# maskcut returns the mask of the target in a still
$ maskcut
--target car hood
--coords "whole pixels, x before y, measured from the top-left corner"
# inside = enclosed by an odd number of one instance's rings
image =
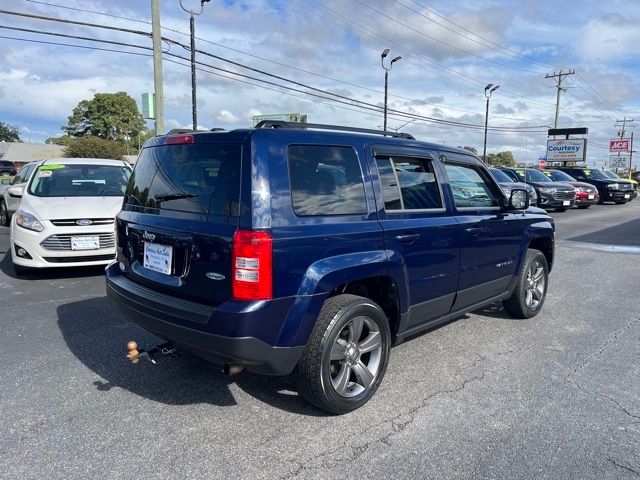
[[[564,183],[572,185],[573,187],[577,187],[591,189],[595,189],[594,185],[589,183],[576,181],[574,182],[564,182]]]
[[[507,187],[511,189],[524,189],[531,192],[531,191],[535,191],[531,185],[523,182],[500,182],[500,185]]]
[[[575,191],[574,187],[570,183],[554,182],[529,182],[537,188],[555,188],[559,191]]]
[[[20,209],[32,214],[39,220],[64,219],[101,218],[114,218],[120,210],[122,205],[123,197],[119,196],[83,197],[39,197],[31,195],[26,195],[22,198]]]

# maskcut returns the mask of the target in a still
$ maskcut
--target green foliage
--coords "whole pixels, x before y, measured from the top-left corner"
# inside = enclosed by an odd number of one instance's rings
[[[64,146],[69,146],[74,140],[75,139],[66,134],[59,137],[50,137],[45,140],[45,144],[52,144]]]
[[[125,152],[125,146],[120,142],[107,140],[92,136],[85,136],[73,140],[65,149],[64,156],[68,158],[95,158],[114,159],[121,160]]]
[[[19,135],[19,130],[17,126],[7,123],[0,121],[0,141],[11,142],[22,142]]]
[[[462,148],[474,154],[475,156],[478,153],[476,148],[469,146],[464,146]]]
[[[137,143],[138,134],[146,132],[146,125],[134,99],[124,92],[112,93],[96,93],[93,99],[81,101],[73,110],[72,115],[68,117],[68,125],[61,128],[71,137],[95,136],[107,140],[126,142]]]
[[[497,154],[488,154],[485,163],[488,165],[497,167],[502,166],[511,167],[516,166],[516,161],[511,151],[504,151]]]

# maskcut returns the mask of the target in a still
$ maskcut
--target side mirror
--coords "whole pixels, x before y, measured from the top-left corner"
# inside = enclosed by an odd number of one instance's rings
[[[12,180],[9,178],[3,178],[0,183],[3,185],[10,185]]]
[[[510,194],[509,203],[509,210],[524,210],[528,208],[530,204],[529,194],[526,190],[522,189],[513,189]]]
[[[23,195],[24,186],[11,186],[7,191],[7,192],[10,197],[17,198],[21,198]]]

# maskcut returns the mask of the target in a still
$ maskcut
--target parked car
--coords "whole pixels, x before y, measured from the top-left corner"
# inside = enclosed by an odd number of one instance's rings
[[[377,135],[370,131],[331,126],[264,121],[255,128],[225,132],[198,132],[154,137],[145,144],[127,188],[122,210],[116,218],[118,258],[106,268],[107,294],[124,316],[182,349],[225,366],[230,373],[245,369],[258,373],[283,376],[294,372],[300,394],[313,404],[336,415],[364,405],[376,392],[385,374],[391,345],[487,304],[502,300],[507,311],[518,318],[534,317],[543,306],[554,255],[554,224],[549,215],[524,211],[529,204],[526,190],[513,189],[508,200],[484,165],[465,150],[416,141],[404,133]]]
[[[541,172],[553,181],[568,184],[574,187],[576,192],[576,200],[575,205],[577,208],[584,209],[588,208],[599,201],[599,194],[597,189],[591,184],[577,181],[572,177],[566,173],[559,170],[546,169]]]
[[[513,189],[524,189],[528,191],[530,200],[530,205],[537,206],[538,202],[537,192],[533,186],[529,184],[521,182],[514,182],[509,176],[499,169],[490,167],[489,170],[498,183],[505,194],[508,198]]]
[[[617,181],[607,177],[603,172],[597,169],[592,169],[587,167],[570,166],[566,167],[554,167],[554,169],[560,170],[568,174],[577,180],[594,185],[598,190],[600,197],[600,203],[609,202],[614,202],[617,204],[624,204],[631,200],[633,195],[633,186],[629,183]]]
[[[17,169],[15,165],[12,161],[2,160],[0,160],[0,176],[12,176],[16,175]]]
[[[638,195],[638,181],[632,178],[627,178],[621,177],[616,173],[612,171],[608,170],[603,170],[603,173],[609,178],[615,180],[619,182],[628,182],[632,184],[634,190],[633,194],[633,198],[636,198]]]
[[[15,175],[11,181],[7,184],[3,184],[0,188],[0,226],[9,226],[11,218],[14,213],[18,208],[20,202],[20,198],[8,194],[9,188],[14,186],[19,187],[23,187],[29,180],[36,167],[36,161],[23,166]]]
[[[631,178],[637,182],[640,182],[640,171],[636,171],[631,173]]]
[[[115,252],[114,217],[120,209],[124,193],[132,168],[124,161],[98,159],[76,159],[66,158],[36,162],[34,172],[26,185],[15,185],[9,188],[8,194],[21,199],[20,205],[11,222],[10,239],[12,260],[16,274],[23,274],[35,268],[68,267],[106,264],[113,260]]]
[[[538,206],[546,210],[554,210],[560,212],[566,211],[574,206],[576,199],[576,192],[573,186],[554,182],[549,178],[536,169],[528,168],[502,168],[501,170],[514,180],[531,184],[535,189],[538,195]]]

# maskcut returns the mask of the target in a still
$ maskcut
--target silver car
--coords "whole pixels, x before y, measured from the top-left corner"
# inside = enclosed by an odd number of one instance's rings
[[[9,193],[9,188],[15,186],[25,186],[29,181],[31,176],[36,169],[36,161],[25,165],[18,171],[16,175],[10,183],[6,184],[3,183],[0,189],[0,226],[9,226],[12,215],[18,210],[20,199],[19,197],[11,196]]]

